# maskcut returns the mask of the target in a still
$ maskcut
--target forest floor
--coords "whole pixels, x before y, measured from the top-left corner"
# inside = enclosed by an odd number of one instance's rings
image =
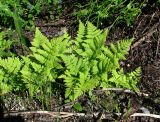
[[[135,113],[149,112],[150,115],[155,114],[160,115],[160,9],[156,6],[152,5],[144,8],[141,13],[136,19],[132,27],[128,27],[121,24],[117,25],[110,30],[109,37],[106,43],[111,42],[115,42],[122,39],[130,38],[134,37],[134,41],[130,49],[129,54],[125,61],[120,61],[121,66],[124,67],[125,71],[129,72],[133,70],[138,67],[142,68],[141,80],[138,85],[140,89],[141,94],[135,94],[129,91],[111,89],[111,94],[113,94],[111,98],[106,95],[104,91],[95,91],[95,95],[97,96],[96,101],[91,100],[85,95],[78,99],[83,107],[83,112],[77,112],[72,108],[73,103],[70,103],[62,105],[62,101],[57,100],[56,97],[53,97],[52,103],[50,111],[38,111],[43,109],[40,106],[36,101],[30,100],[26,96],[26,99],[18,99],[17,102],[15,101],[16,97],[15,95],[9,95],[12,96],[10,99],[6,99],[5,103],[9,106],[9,110],[15,111],[8,116],[7,112],[3,114],[4,118],[3,119],[4,122],[15,121],[19,121],[32,122],[30,121],[39,122],[66,121],[71,121],[75,122],[80,121],[94,121],[94,122],[102,120],[111,122],[116,120],[121,121],[134,122],[134,121],[138,122],[143,121],[143,122],[160,121],[160,117],[159,118],[151,116],[147,117],[135,117],[129,116]],[[62,27],[67,27],[69,33],[75,38],[77,27],[77,22],[73,22],[74,18],[68,18],[66,12],[71,11],[67,9],[57,22],[52,22],[44,18],[46,17],[41,18],[37,18],[35,22],[36,26],[49,38],[60,35]],[[29,40],[32,40],[34,36],[34,32],[24,32]],[[117,105],[118,104],[120,115],[114,113],[113,107]],[[129,103],[131,103],[131,112],[128,108]],[[142,107],[148,110],[144,111],[139,109]],[[102,29],[108,27],[104,23]],[[106,107],[109,111],[113,111],[113,113],[107,112]],[[22,111],[26,109],[31,111]],[[23,112],[15,112],[18,110]]]

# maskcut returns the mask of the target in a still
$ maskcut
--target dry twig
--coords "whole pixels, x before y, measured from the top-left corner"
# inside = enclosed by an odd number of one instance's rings
[[[63,112],[59,112],[45,111],[29,111],[21,112],[17,112],[13,111],[15,112],[10,112],[11,117],[12,116],[16,116],[24,114],[26,115],[27,114],[47,114],[53,116],[51,117],[60,118],[65,118],[73,116],[76,116],[81,117],[79,116],[90,117],[97,116],[100,114],[97,112],[92,114],[80,113]],[[135,113],[130,116],[132,117],[149,117],[153,118],[160,119],[160,115],[153,114],[139,113]],[[113,115],[111,114],[107,114],[103,113],[101,116],[101,119],[105,119],[106,117],[110,117]],[[118,116],[122,115],[122,113],[114,113]],[[8,114],[4,114],[4,117],[8,116]]]
[[[137,95],[148,97],[150,95],[145,93],[140,92],[136,92],[136,93],[130,90],[125,90],[121,88],[105,88],[101,90],[94,90],[97,91],[114,91],[121,92],[135,94],[139,94]]]
[[[152,114],[139,113],[133,113],[135,114],[131,115],[131,117],[149,117],[153,118],[160,119],[160,115]]]

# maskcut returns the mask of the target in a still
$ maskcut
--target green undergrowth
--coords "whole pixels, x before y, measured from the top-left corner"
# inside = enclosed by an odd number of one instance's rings
[[[5,32],[0,32],[0,57],[4,58],[7,57],[15,55],[10,51],[10,50],[12,46],[14,43],[14,41],[8,39],[4,39],[7,38],[5,36]]]
[[[131,26],[133,23],[136,17],[141,14],[141,9],[146,5],[148,1],[146,0],[139,1],[133,0],[127,0],[129,1],[123,0],[93,0],[81,1],[79,0],[74,4],[77,11],[76,11],[72,14],[77,17],[77,20],[82,19],[80,20],[86,21],[90,21],[98,26],[99,26],[104,23],[106,24],[106,23],[112,26],[119,23],[124,22],[129,26]]]
[[[127,89],[130,89],[134,91],[138,91],[136,85],[139,80],[140,72],[140,68],[137,68],[136,70],[129,73],[124,73],[123,68],[121,68],[118,62],[123,59],[123,61],[128,53],[128,51],[133,39],[129,39],[121,40],[114,44],[112,42],[109,46],[105,46],[105,42],[108,35],[108,30],[100,30],[91,23],[87,22],[86,26],[80,21],[77,37],[72,40],[65,30],[63,35],[59,37],[48,40],[46,36],[41,33],[38,28],[36,28],[35,37],[31,44],[30,49],[32,53],[26,56],[19,56],[3,58],[0,58],[0,95],[4,95],[10,92],[19,93],[23,92],[28,91],[31,98],[40,99],[44,103],[51,98],[52,95],[57,93],[57,84],[63,87],[61,89],[65,90],[65,98],[71,100],[75,100],[87,92],[92,92],[92,90],[97,89],[115,87]]]
[[[61,1],[57,0],[33,0],[35,1],[25,0],[21,1],[21,0],[4,0],[0,1],[0,22],[3,29],[6,28],[10,28],[16,31],[18,35],[17,37],[20,43],[27,47],[31,44],[30,43],[25,37],[24,30],[26,30],[33,31],[35,28],[35,23],[34,25],[35,18],[37,18],[40,14],[44,13],[47,15],[48,10],[51,14],[54,13],[53,11],[48,9],[53,8],[54,8],[54,11],[59,11],[59,15],[60,13],[60,11],[58,7],[60,7],[61,3]]]

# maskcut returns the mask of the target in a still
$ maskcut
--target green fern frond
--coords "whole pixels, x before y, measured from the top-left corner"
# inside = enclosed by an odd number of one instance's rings
[[[111,50],[116,56],[118,59],[125,59],[125,55],[128,54],[129,48],[131,44],[133,41],[133,39],[128,39],[126,40],[122,40],[119,42],[113,47],[113,43],[111,47],[110,45]]]
[[[87,33],[86,36],[87,38],[91,38],[92,39],[98,37],[96,36],[100,36],[103,31],[98,29],[97,30],[97,26],[96,28],[92,23],[88,22],[87,25],[86,29]]]
[[[77,38],[76,38],[78,42],[84,41],[82,40],[85,36],[86,31],[85,33],[86,30],[86,27],[84,25],[80,20],[79,23],[79,27],[77,35]]]
[[[23,64],[23,63],[19,58],[13,57],[9,57],[5,59],[0,58],[0,90],[1,94],[4,94],[13,90],[16,91],[21,89],[21,87],[20,87],[23,83],[21,82],[19,78],[20,76],[20,74],[19,73]]]
[[[5,74],[3,70],[1,68],[0,73],[0,95],[3,95],[11,91],[12,89],[12,87],[8,84],[3,81],[5,77]]]
[[[12,91],[12,86],[7,84],[0,81],[0,96],[10,92]]]
[[[121,41],[116,44],[111,44],[107,47],[105,46],[105,42],[108,32],[108,30],[104,31],[97,29],[94,25],[89,22],[88,22],[86,27],[81,21],[79,24],[79,28],[77,36],[73,45],[74,47],[72,53],[68,55],[62,57],[63,60],[65,64],[66,68],[65,74],[63,74],[61,78],[64,78],[64,81],[67,88],[66,89],[66,97],[72,100],[76,99],[84,93],[84,92],[89,91],[97,87],[112,87],[112,86],[132,89],[136,89],[136,82],[139,80],[134,78],[134,77],[138,76],[134,73],[128,74],[124,74],[123,70],[120,67],[118,62],[122,59],[125,59],[125,55],[128,53],[129,47],[132,43],[132,39],[124,40]],[[135,87],[130,87],[133,85]]]
[[[2,68],[9,73],[14,73],[15,74],[20,70],[21,66],[21,60],[20,62],[19,58],[15,58],[17,57],[13,58],[10,57],[6,59],[0,59],[0,67]]]
[[[112,43],[108,46],[110,47],[104,48],[103,47],[103,51],[104,55],[105,55],[110,59],[113,64],[115,68],[119,68],[119,64],[118,61],[123,59],[124,60],[126,55],[128,54],[129,47],[131,44],[133,40],[134,39],[130,39],[126,40],[122,40],[118,42],[116,43],[118,44],[112,44]]]
[[[22,57],[23,61],[24,59],[25,64],[21,71],[23,79],[24,83],[25,82],[31,96],[35,95],[37,91],[41,92],[40,91],[47,86],[51,86],[50,84],[55,81],[55,80],[58,76],[58,74],[57,70],[62,69],[61,62],[62,62],[61,57],[63,54],[67,53],[67,45],[68,47],[70,43],[69,40],[70,38],[66,32],[60,37],[54,38],[49,41],[38,29],[36,29],[35,36],[35,37],[32,43],[32,47],[30,47],[30,48],[32,52],[33,53],[26,57]],[[49,93],[45,90],[42,92],[47,94]]]
[[[131,73],[124,74],[123,70],[122,69],[119,71],[118,72],[115,70],[112,71],[112,75],[113,75],[109,80],[109,82],[111,82],[115,84],[115,87],[121,87],[131,89],[135,91],[138,91],[138,88],[136,86],[137,82],[140,80],[140,76],[141,70],[142,69],[138,68],[136,70],[131,72]]]
[[[49,50],[53,47],[52,46],[49,42],[47,38],[48,37],[46,37],[40,32],[38,28],[36,28],[35,37],[32,43],[31,43],[33,47],[37,47],[36,48],[40,49],[43,44],[43,49],[46,50],[50,51]],[[31,47],[31,49],[34,53],[34,49],[33,51]]]
[[[129,72],[126,76],[128,81],[130,85],[130,87],[132,90],[139,91],[139,90],[136,86],[136,85],[140,79],[141,69],[139,66],[138,68],[130,73]]]

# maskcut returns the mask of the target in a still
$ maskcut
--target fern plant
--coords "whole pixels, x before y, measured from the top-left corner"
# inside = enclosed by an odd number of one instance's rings
[[[136,84],[139,78],[140,72],[140,68],[130,73],[124,74],[123,69],[119,65],[118,60],[124,59],[132,42],[132,39],[123,40],[115,44],[110,44],[107,48],[105,45],[108,30],[105,31],[97,29],[95,26],[88,22],[86,27],[81,21],[79,25],[78,35],[75,40],[70,40],[69,35],[65,32],[61,37],[54,38],[49,41],[37,28],[36,30],[35,37],[30,48],[32,52],[29,56],[13,57],[9,57],[4,59],[0,58],[0,93],[3,94],[12,91],[22,91],[27,90],[31,97],[37,97],[39,96],[43,103],[48,100],[53,92],[53,83],[59,83],[59,79],[63,79],[66,87],[65,92],[65,96],[71,100],[74,100],[81,96],[84,92],[89,92],[96,88],[117,87],[128,88],[134,90],[138,90]]]
[[[0,74],[1,72],[0,81],[0,85],[1,83],[0,89],[0,93],[3,94],[11,91],[15,91],[28,90],[31,97],[35,97],[39,96],[36,94],[39,94],[41,100],[45,100],[52,92],[52,89],[51,84],[56,81],[54,80],[59,76],[57,76],[59,72],[62,68],[61,64],[61,60],[60,56],[62,55],[64,51],[68,50],[67,47],[69,38],[70,38],[66,32],[63,36],[56,38],[55,38],[50,41],[44,36],[42,34],[37,28],[36,31],[35,37],[32,43],[32,47],[30,47],[32,54],[31,54],[27,56],[15,57],[11,57],[4,59],[0,59]]]
[[[25,64],[21,70],[22,78],[31,96],[32,97],[36,95],[39,93],[42,100],[44,100],[52,94],[52,85],[55,80],[58,76],[59,71],[62,70],[61,61],[60,56],[66,51],[69,38],[68,34],[66,32],[63,36],[56,38],[55,38],[49,41],[45,36],[43,36],[41,32],[37,29],[36,30],[36,35],[34,40],[32,43],[32,47],[30,48],[32,52],[32,54],[26,57],[23,56],[22,59],[23,59]]]
[[[63,55],[62,58],[64,61],[66,66],[66,70],[65,73],[60,77],[65,79],[64,80],[67,88],[66,89],[66,98],[73,100],[77,99],[80,95],[81,96],[84,92],[93,90],[94,88],[98,88],[103,87],[101,88],[112,87],[119,87],[128,88],[134,90],[138,90],[136,86],[137,80],[138,82],[138,77],[137,77],[140,73],[140,68],[137,69],[137,70],[127,74],[124,74],[123,69],[120,68],[118,61],[122,59],[125,59],[125,56],[128,52],[129,47],[132,43],[132,39],[123,40],[119,42],[116,44],[110,44],[110,46],[106,47],[105,44],[106,39],[108,31],[103,31],[98,29],[88,21],[87,26],[84,26],[84,24],[80,22],[79,27],[77,38],[73,42],[72,52],[68,55]]]

